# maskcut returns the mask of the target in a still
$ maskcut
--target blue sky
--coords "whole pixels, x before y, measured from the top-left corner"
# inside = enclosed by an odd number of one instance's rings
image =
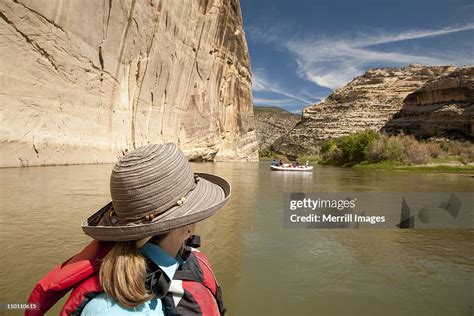
[[[253,96],[255,105],[279,106],[296,113],[310,104],[317,103],[336,89],[351,81],[354,77],[363,74],[367,68],[404,66],[413,63],[428,65],[443,65],[448,64],[459,65],[474,64],[474,2],[463,0],[298,0],[241,0],[242,12],[253,72]]]

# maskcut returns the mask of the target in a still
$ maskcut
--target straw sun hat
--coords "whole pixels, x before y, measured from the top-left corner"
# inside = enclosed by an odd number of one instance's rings
[[[215,175],[200,173],[193,173],[191,167],[182,151],[174,143],[159,145],[147,145],[139,148],[122,157],[114,167],[111,175],[110,186],[112,201],[84,221],[82,227],[85,233],[95,239],[107,241],[123,241],[142,240],[184,226],[200,221],[212,215],[226,203],[230,196],[230,185],[226,180]]]

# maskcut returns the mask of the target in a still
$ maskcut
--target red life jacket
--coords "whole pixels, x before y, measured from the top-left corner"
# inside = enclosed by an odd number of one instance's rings
[[[61,310],[60,316],[73,315],[80,315],[86,304],[97,295],[103,292],[99,279],[100,262],[115,244],[110,242],[100,242],[94,240],[78,254],[53,269],[36,284],[28,300],[28,304],[35,304],[38,308],[25,311],[25,316],[36,316],[43,315],[58,301],[72,289],[72,293]],[[203,254],[196,249],[192,249],[185,262],[176,273],[168,292],[162,300],[167,315],[194,315],[215,316],[224,315],[225,311],[220,290],[208,260]]]
[[[194,315],[215,316],[224,315],[226,311],[223,304],[222,293],[214,275],[209,262],[202,252],[192,248],[191,252],[187,257],[185,262],[175,274],[168,291],[166,295],[162,300],[167,315]]]

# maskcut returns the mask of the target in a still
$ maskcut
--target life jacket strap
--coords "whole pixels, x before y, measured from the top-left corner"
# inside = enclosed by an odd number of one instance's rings
[[[163,271],[160,267],[153,262],[147,258],[145,258],[147,265],[147,271],[145,283],[145,287],[151,292],[159,299],[165,297],[171,284],[171,280]]]
[[[190,270],[177,270],[174,275],[173,280],[177,280],[192,281],[197,282],[205,286],[214,297],[216,301],[219,310],[220,316],[224,316],[227,310],[224,306],[223,298],[221,289],[216,280],[215,279],[214,274],[213,276],[216,283],[216,293],[214,294],[211,288],[210,288],[198,277]]]
[[[200,236],[196,235],[192,235],[185,241],[185,245],[189,247],[196,248],[196,249],[200,247],[201,245],[201,241]]]

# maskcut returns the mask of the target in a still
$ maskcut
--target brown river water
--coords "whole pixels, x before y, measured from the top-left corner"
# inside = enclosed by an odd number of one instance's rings
[[[198,172],[215,173],[228,179],[232,186],[232,197],[228,204],[213,217],[197,225],[197,232],[202,238],[202,249],[210,259],[222,288],[229,315],[472,315],[474,302],[474,230],[448,229],[283,229],[282,210],[283,192],[383,191],[404,192],[474,192],[474,178],[462,175],[375,171],[365,171],[328,167],[316,167],[314,173],[302,175],[270,172],[268,162],[252,163],[223,163],[193,163],[193,169]],[[90,239],[82,233],[80,226],[82,220],[108,202],[108,187],[111,165],[82,165],[1,169],[0,250],[1,281],[0,286],[0,303],[25,303],[32,287],[39,278],[55,266],[81,249]],[[0,311],[0,314],[12,315],[21,313]],[[57,314],[60,309],[58,305],[49,314]]]

